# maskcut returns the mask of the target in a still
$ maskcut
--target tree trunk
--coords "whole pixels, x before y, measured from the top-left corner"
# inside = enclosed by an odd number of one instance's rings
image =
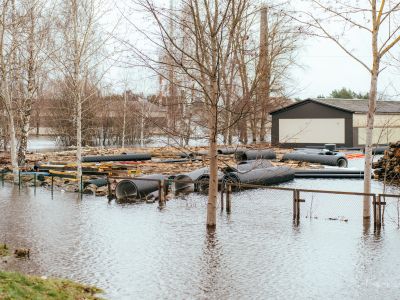
[[[26,164],[26,160],[27,144],[29,135],[30,125],[31,106],[31,102],[32,101],[28,100],[23,109],[21,121],[21,132],[20,143],[18,151],[18,162],[20,166],[24,166]]]
[[[217,109],[213,108],[214,111],[210,119],[210,124],[209,131],[210,135],[209,140],[210,170],[209,193],[208,197],[207,218],[207,227],[215,227],[216,225],[217,198],[218,192],[218,169],[217,146],[217,142],[216,137],[217,133],[215,121],[213,117],[216,110]]]
[[[212,95],[209,120],[209,144],[210,168],[209,191],[208,197],[207,216],[207,227],[215,227],[216,225],[217,197],[218,195],[218,165],[217,148],[217,144],[218,122],[217,124],[218,109],[217,105],[218,99],[218,82],[216,77],[213,78],[212,91],[211,95]]]
[[[82,104],[80,95],[78,95],[77,98],[77,104],[76,102],[77,108],[77,119],[76,123],[77,135],[77,139],[76,144],[77,148],[76,152],[77,166],[77,171],[78,187],[79,191],[81,191],[82,183]]]
[[[126,123],[126,115],[127,97],[127,92],[125,89],[124,97],[123,114],[123,120],[122,137],[122,149],[126,148],[125,147],[125,141]]]
[[[144,114],[141,114],[140,129],[140,144],[143,149],[144,146],[144,131],[145,119],[143,115]]]
[[[371,186],[372,164],[372,143],[373,139],[374,119],[376,109],[377,93],[377,88],[379,71],[380,65],[380,54],[378,48],[378,40],[379,24],[377,24],[376,13],[376,1],[373,1],[372,6],[373,15],[372,38],[372,55],[373,61],[371,73],[371,78],[369,98],[369,107],[367,117],[366,139],[365,144],[365,154],[364,177],[364,193],[371,193]],[[369,196],[364,196],[363,207],[363,216],[365,220],[370,220],[370,204],[371,200]]]
[[[11,111],[10,110],[9,119],[9,131],[10,145],[11,165],[12,163],[13,177],[14,183],[19,183],[19,168],[17,154],[17,148],[16,135],[14,118]]]
[[[371,186],[372,164],[372,146],[373,138],[374,118],[376,109],[377,93],[377,87],[379,68],[379,59],[374,59],[373,69],[371,73],[371,82],[369,98],[369,108],[367,116],[366,140],[365,143],[365,154],[364,177],[364,193],[371,193]],[[370,207],[371,197],[367,196],[364,196],[363,207],[363,216],[366,220],[370,218]]]

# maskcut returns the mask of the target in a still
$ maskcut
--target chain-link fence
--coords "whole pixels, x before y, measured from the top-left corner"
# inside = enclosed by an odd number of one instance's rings
[[[382,224],[393,225],[398,228],[400,228],[400,195],[393,195],[381,194],[380,197],[381,202],[385,204],[383,205],[382,206],[381,210],[382,216]]]
[[[369,219],[379,228],[385,221],[400,227],[400,195],[376,194],[322,190],[301,189],[244,184],[226,182],[223,184],[219,182],[219,208],[230,213],[237,209],[243,212],[246,208],[242,201],[235,202],[235,198],[246,198],[261,209],[267,209],[269,213],[290,218],[297,223],[302,219],[307,219],[358,223],[362,224]],[[182,186],[185,186],[185,191],[189,193],[194,192],[206,193],[208,186],[206,182],[201,182],[203,186],[200,190],[199,183],[188,180],[161,180],[153,179],[112,177],[117,180],[128,179],[131,181],[143,182],[140,187],[136,186],[134,190],[129,186],[129,193],[141,195],[140,190],[147,191],[148,183],[153,182],[153,188],[160,205],[164,205],[168,194],[174,194],[178,191],[173,187],[180,185],[179,191],[182,192]],[[256,192],[248,193],[248,189],[256,190]],[[107,181],[110,183],[111,176]]]

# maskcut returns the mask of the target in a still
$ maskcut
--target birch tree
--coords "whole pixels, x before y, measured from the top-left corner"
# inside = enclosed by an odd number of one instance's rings
[[[364,182],[364,193],[371,193],[372,146],[374,123],[374,119],[376,108],[378,85],[378,80],[379,76],[385,68],[383,59],[392,51],[398,50],[397,46],[400,40],[400,2],[391,0],[350,1],[336,0],[323,1],[317,0],[310,0],[311,5],[308,10],[302,10],[299,14],[293,17],[303,26],[298,28],[311,35],[328,39],[345,53],[352,59],[361,65],[370,75],[369,106],[367,117],[367,123],[365,149]],[[362,45],[363,48],[368,47],[370,54],[370,61],[366,60],[363,56],[358,53],[360,49],[351,45],[351,34],[356,35],[364,35],[370,38],[370,45]],[[370,219],[370,197],[364,196],[363,215],[365,219]]]
[[[10,149],[11,161],[15,183],[18,183],[18,177],[19,169],[17,157],[17,149],[16,126],[15,114],[14,87],[13,82],[16,77],[17,51],[18,24],[23,21],[17,15],[16,10],[15,1],[11,0],[4,0],[1,4],[0,38],[0,101],[2,102],[8,123],[8,129]]]
[[[77,175],[79,183],[79,188],[81,187],[82,169],[82,119],[85,102],[94,94],[86,92],[89,85],[97,86],[100,81],[96,75],[100,65],[104,60],[101,52],[105,44],[105,39],[100,38],[98,31],[100,27],[99,19],[104,15],[101,10],[103,3],[99,0],[69,0],[60,2],[61,13],[58,22],[58,29],[60,33],[57,40],[59,50],[53,60],[56,64],[58,70],[62,73],[65,80],[66,87],[70,93],[72,100],[74,104],[75,116],[74,122],[76,131],[76,153]],[[96,93],[98,89],[92,89]]]
[[[42,83],[44,77],[46,62],[46,57],[43,51],[49,43],[49,33],[50,19],[47,14],[45,3],[39,0],[32,1],[22,0],[21,7],[25,14],[24,19],[24,25],[21,31],[20,43],[21,47],[20,56],[20,73],[21,86],[18,97],[19,126],[20,134],[18,153],[18,159],[19,165],[24,165],[27,148],[28,137],[31,126],[30,121],[34,102],[37,98],[37,94],[39,87]],[[47,10],[52,11],[51,7]]]

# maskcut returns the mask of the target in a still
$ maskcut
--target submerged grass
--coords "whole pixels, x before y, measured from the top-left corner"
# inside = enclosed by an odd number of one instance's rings
[[[17,273],[6,272],[0,271],[0,299],[5,300],[23,300],[27,299],[48,300],[52,299],[73,300],[81,300],[85,299],[89,300],[102,299],[96,296],[103,291],[95,287],[87,286],[67,280],[59,279],[43,279],[38,277],[25,275]]]
[[[2,257],[9,256],[10,254],[9,249],[6,244],[0,244],[0,257]]]

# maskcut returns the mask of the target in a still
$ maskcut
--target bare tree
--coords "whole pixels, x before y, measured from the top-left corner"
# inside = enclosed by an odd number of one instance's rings
[[[234,1],[230,0],[218,1],[207,1],[187,0],[181,2],[181,7],[165,13],[166,9],[160,9],[151,0],[137,0],[136,4],[149,13],[157,26],[157,31],[152,37],[142,30],[141,31],[149,40],[169,55],[170,63],[160,62],[140,51],[135,46],[133,49],[143,62],[154,70],[159,71],[161,65],[168,69],[171,63],[177,73],[185,76],[195,83],[194,89],[202,95],[202,103],[207,112],[207,123],[210,163],[210,178],[207,215],[207,226],[216,227],[216,212],[218,189],[218,180],[217,137],[221,130],[219,123],[223,109],[221,97],[222,83],[222,61],[232,54],[232,43],[240,20],[244,15],[245,0]],[[179,42],[180,36],[172,35],[169,29],[171,22],[185,28],[191,34],[185,35],[185,45]]]
[[[70,0],[61,2],[59,15],[63,17],[58,19],[58,25],[59,35],[56,40],[59,44],[58,47],[59,51],[51,58],[56,65],[58,71],[63,74],[65,85],[71,96],[74,104],[76,136],[77,176],[81,187],[82,165],[82,117],[85,109],[90,109],[90,107],[84,107],[85,102],[98,92],[98,89],[93,89],[93,93],[85,93],[89,90],[87,86],[98,86],[102,76],[98,76],[99,67],[104,61],[105,57],[102,51],[107,39],[99,34],[99,28],[101,28],[99,21],[100,17],[104,16],[102,9],[103,3],[99,0]]]
[[[20,44],[21,44],[20,59],[20,74],[21,86],[18,97],[19,126],[20,130],[20,140],[18,152],[18,159],[19,165],[24,165],[27,148],[27,144],[31,123],[32,106],[37,98],[37,93],[45,74],[46,57],[43,50],[49,43],[49,33],[50,19],[47,14],[44,3],[40,0],[31,1],[23,0],[21,3],[21,8],[25,13],[23,31],[21,31]],[[49,11],[52,11],[51,6]]]
[[[382,60],[400,41],[400,23],[399,19],[400,7],[400,2],[389,0],[373,0],[363,3],[338,0],[330,1],[310,0],[311,5],[307,11],[302,10],[300,14],[293,17],[303,25],[300,29],[312,35],[329,39],[347,54],[351,58],[361,65],[370,75],[369,108],[367,116],[367,124],[365,148],[366,153],[364,171],[364,193],[371,193],[372,142],[373,138],[374,120],[377,99],[378,79],[384,68]],[[369,48],[371,56],[371,62],[366,62],[357,52],[358,48],[353,48],[349,40],[349,34],[365,34],[369,35],[371,43]],[[365,219],[370,219],[370,197],[366,196],[364,199],[363,214]],[[363,44],[363,49],[367,46]],[[335,22],[335,26],[331,25]]]
[[[11,161],[14,178],[14,182],[18,182],[18,175],[19,169],[17,157],[17,145],[16,130],[15,109],[16,107],[14,99],[14,81],[17,77],[16,73],[18,44],[17,40],[18,36],[18,24],[23,21],[17,14],[14,0],[9,0],[7,1],[2,1],[1,6],[0,39],[0,99],[7,116],[10,147]]]

